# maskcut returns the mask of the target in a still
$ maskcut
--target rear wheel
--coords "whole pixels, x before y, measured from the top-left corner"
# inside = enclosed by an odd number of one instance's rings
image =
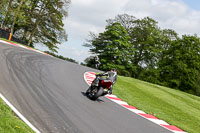
[[[91,91],[91,85],[87,90],[85,94],[88,95]]]
[[[99,99],[97,98],[99,97],[103,94],[104,90],[101,86],[98,90],[98,88],[95,88],[94,91],[95,91],[93,97],[90,98],[93,100]]]

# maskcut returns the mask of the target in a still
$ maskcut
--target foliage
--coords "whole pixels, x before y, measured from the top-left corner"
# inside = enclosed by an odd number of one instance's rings
[[[7,7],[5,8],[0,8],[0,16],[1,28],[5,28],[6,27],[10,28],[14,35],[15,36],[21,39],[25,42],[26,42],[28,46],[33,46],[39,43],[40,43],[46,46],[52,51],[56,52],[57,47],[58,49],[57,44],[59,44],[63,41],[67,41],[67,36],[64,29],[63,30],[64,23],[63,25],[63,20],[67,15],[67,9],[70,3],[70,0],[53,0],[49,1],[45,0],[9,0],[9,2],[5,0],[2,0],[1,4],[0,2],[0,7]]]
[[[131,32],[131,28],[135,25],[133,22],[135,19],[136,21],[136,17],[126,14],[121,14],[123,15],[118,15],[114,18],[116,19],[110,19],[106,20],[108,26],[109,25],[110,25],[114,23],[120,23],[125,29],[129,34]]]
[[[0,99],[0,132],[3,133],[34,133],[34,131],[29,127],[21,120],[17,117],[15,115],[11,109]]]
[[[80,65],[87,66],[93,68],[95,68],[95,56],[91,56],[87,58],[83,61],[85,62]]]
[[[90,52],[94,53],[94,54],[99,56],[101,62],[100,69],[102,70],[106,70],[114,67],[118,69],[119,74],[126,76],[130,76],[136,78],[150,82],[170,87],[194,94],[200,96],[200,39],[197,35],[184,35],[180,38],[174,30],[170,29],[162,29],[158,27],[158,23],[150,17],[146,17],[141,19],[137,19],[133,16],[127,14],[123,14],[115,17],[115,19],[111,19],[107,20],[107,25],[104,32],[97,35],[90,32],[91,38],[85,46],[90,48]],[[87,65],[92,66],[93,61],[89,60]]]
[[[199,54],[200,48],[200,41],[198,37],[196,36],[183,35],[181,39],[175,41],[167,51],[166,49],[166,53],[168,53],[168,56],[165,56],[162,61],[160,61],[161,76],[163,81],[168,81],[167,85],[170,87],[176,88],[181,90],[199,95],[200,95],[200,76],[199,78],[200,72],[200,52]]]
[[[133,77],[139,78],[141,73],[143,70],[143,69],[147,70],[156,68],[157,63],[159,56],[161,45],[162,45],[159,40],[160,33],[160,29],[158,28],[157,23],[156,21],[148,17],[143,19],[138,19],[133,21],[134,25],[131,30],[131,42],[133,46],[136,50],[134,54],[134,58],[132,58],[132,61],[135,66],[137,66],[137,73],[134,74]]]
[[[106,70],[104,71],[112,69],[110,68],[114,68],[118,69],[118,72],[122,74],[124,73],[129,74],[127,71],[128,68],[129,70],[130,64],[130,59],[132,55],[129,53],[133,53],[135,51],[134,50],[130,43],[130,37],[128,33],[120,23],[114,23],[106,27],[106,31],[104,33],[100,33],[98,37],[94,37],[94,39],[91,44],[84,45],[90,47],[91,47],[90,51],[97,54],[100,59],[101,64],[99,69]]]
[[[73,59],[65,57],[61,55],[57,55],[53,53],[48,51],[44,51],[44,52],[53,56],[57,58],[61,58],[60,59],[72,62],[78,64],[78,62]]]

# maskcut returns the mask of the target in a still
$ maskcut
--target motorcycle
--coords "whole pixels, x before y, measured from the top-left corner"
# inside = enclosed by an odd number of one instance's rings
[[[99,78],[102,77],[97,75],[95,79],[93,81],[90,87],[87,89],[86,94],[91,100],[95,100],[99,98],[101,96],[103,96],[109,93],[110,89],[112,85],[112,81],[111,80],[103,79]]]

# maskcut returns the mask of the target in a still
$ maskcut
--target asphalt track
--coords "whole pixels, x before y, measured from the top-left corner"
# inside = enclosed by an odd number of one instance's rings
[[[170,133],[172,132],[137,115],[104,97],[102,97],[97,101],[92,101],[85,97],[84,93],[88,87],[84,80],[83,75],[85,71],[96,71],[96,70],[52,57],[18,47],[0,43],[0,91],[17,109],[20,112],[40,131],[43,133]]]

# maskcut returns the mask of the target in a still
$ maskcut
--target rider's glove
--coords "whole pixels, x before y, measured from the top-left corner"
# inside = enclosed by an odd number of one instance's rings
[[[103,74],[98,74],[95,76],[103,76]]]

